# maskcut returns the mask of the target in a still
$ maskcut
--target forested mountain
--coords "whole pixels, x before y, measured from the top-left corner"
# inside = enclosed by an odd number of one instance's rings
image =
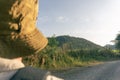
[[[102,47],[94,43],[83,38],[74,37],[68,36],[57,36],[59,37],[54,37],[58,43],[58,46],[62,48],[75,50],[78,49],[101,49]],[[50,37],[49,40],[51,39]]]

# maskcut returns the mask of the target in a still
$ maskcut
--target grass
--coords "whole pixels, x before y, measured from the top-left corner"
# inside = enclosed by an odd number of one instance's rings
[[[57,50],[53,50],[49,48],[45,50],[38,54],[36,54],[32,56],[24,58],[24,62],[26,65],[30,65],[36,67],[44,69],[53,70],[57,70],[68,69],[74,67],[78,67],[89,66],[99,64],[105,61],[116,60],[120,58],[119,54],[117,54],[113,51],[109,50],[104,49],[106,50],[81,50],[69,51],[63,52],[59,51],[56,49]]]

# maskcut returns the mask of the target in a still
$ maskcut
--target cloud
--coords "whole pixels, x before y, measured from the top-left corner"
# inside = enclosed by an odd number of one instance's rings
[[[69,19],[67,17],[63,16],[59,16],[56,18],[56,22],[60,22],[63,23],[68,21]]]
[[[39,16],[37,22],[40,23],[45,23],[49,21],[49,20],[48,16],[41,16],[40,18]]]

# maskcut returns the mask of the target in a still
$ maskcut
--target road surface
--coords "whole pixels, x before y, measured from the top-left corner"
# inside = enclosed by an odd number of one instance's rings
[[[59,77],[63,78],[65,80],[120,80],[120,61],[110,61],[112,62],[108,62],[94,66],[84,67],[80,68],[76,68],[68,70],[55,73],[54,74]]]

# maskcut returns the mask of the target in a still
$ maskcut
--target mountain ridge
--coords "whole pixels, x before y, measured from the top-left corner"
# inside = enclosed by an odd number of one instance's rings
[[[67,49],[73,49],[71,50],[76,49],[99,49],[103,48],[103,47],[97,44],[95,44],[95,43],[84,38],[77,37],[65,35],[63,35],[54,37],[56,40],[57,42],[58,40],[58,46],[61,47],[67,47]],[[49,37],[49,39],[50,39],[50,38]]]

